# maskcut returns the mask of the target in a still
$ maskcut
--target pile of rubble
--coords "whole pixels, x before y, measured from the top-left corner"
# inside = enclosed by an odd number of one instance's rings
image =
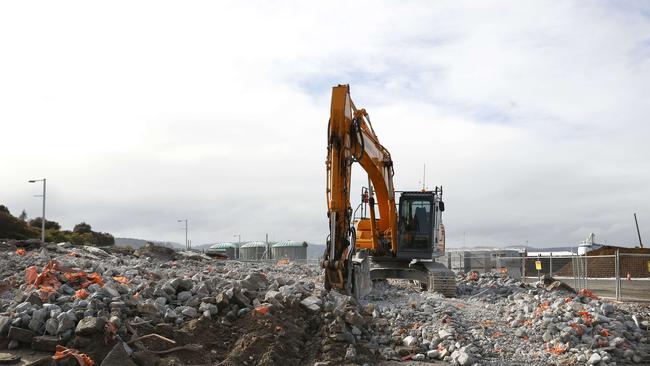
[[[30,349],[42,356],[34,365],[252,365],[368,365],[391,361],[447,362],[456,365],[612,365],[628,363],[648,364],[650,314],[646,305],[616,305],[599,299],[587,291],[575,293],[553,283],[531,286],[504,276],[471,274],[458,276],[458,298],[423,292],[413,283],[392,280],[378,283],[370,295],[359,301],[336,292],[324,292],[322,284],[322,271],[317,264],[248,263],[218,260],[193,252],[176,252],[165,248],[150,246],[134,251],[50,244],[37,249],[12,248],[1,252],[0,281],[0,363],[7,362],[2,353],[19,354],[19,350]]]
[[[588,291],[570,292],[552,282],[547,286],[542,282],[538,288],[504,276],[491,274],[458,276],[458,299],[445,299],[435,294],[419,293],[416,286],[396,280],[383,289],[377,288],[369,298],[383,315],[380,324],[390,331],[380,340],[385,346],[381,353],[387,358],[420,360],[437,359],[460,365],[501,365],[508,364],[549,365],[614,365],[623,363],[650,364],[650,317],[646,306],[615,305],[601,300]]]
[[[368,327],[373,314],[368,314],[351,298],[334,292],[326,294],[321,289],[319,268],[315,265],[244,263],[233,261],[217,261],[198,253],[178,253],[159,247],[144,248],[131,255],[112,253],[93,247],[75,247],[62,243],[33,251],[3,253],[1,276],[6,278],[0,287],[0,348],[11,350],[30,347],[34,350],[55,353],[43,358],[61,363],[74,361],[82,365],[173,365],[194,364],[249,365],[304,365],[324,360],[336,363],[373,361],[375,357],[363,347],[370,337]]]

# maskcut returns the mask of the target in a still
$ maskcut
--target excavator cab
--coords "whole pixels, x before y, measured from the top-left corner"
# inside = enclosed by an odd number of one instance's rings
[[[398,211],[398,243],[396,256],[400,258],[425,259],[431,259],[433,254],[439,251],[438,242],[438,235],[440,223],[440,212],[444,211],[444,206],[440,200],[436,191],[426,191],[424,192],[402,192],[399,200]]]

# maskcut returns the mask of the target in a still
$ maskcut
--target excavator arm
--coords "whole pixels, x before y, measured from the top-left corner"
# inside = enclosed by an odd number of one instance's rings
[[[355,252],[355,246],[367,249],[373,254],[380,253],[385,249],[382,243],[390,243],[390,251],[393,256],[397,253],[397,219],[393,181],[393,162],[389,153],[380,143],[373,129],[368,115],[364,109],[357,109],[351,99],[348,85],[340,85],[333,88],[330,117],[328,129],[327,176],[326,193],[330,231],[322,265],[325,269],[325,285],[327,289],[334,288],[351,292],[353,281],[352,258]],[[351,167],[356,161],[368,174],[370,193],[369,199],[370,207],[370,224],[359,228],[364,233],[358,233],[352,225],[352,212],[350,197]],[[376,220],[374,211],[375,195],[380,217]],[[357,238],[366,238],[363,243],[355,244]]]

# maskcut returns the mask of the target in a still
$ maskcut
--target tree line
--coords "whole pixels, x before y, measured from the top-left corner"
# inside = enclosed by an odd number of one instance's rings
[[[72,230],[61,230],[60,223],[53,221],[45,220],[45,242],[69,242],[73,244],[80,245],[109,246],[115,243],[114,237],[110,233],[98,232],[93,231],[91,225],[82,222],[74,226]],[[0,238],[20,240],[37,239],[41,237],[42,217],[36,217],[29,220],[24,209],[18,217],[13,216],[5,205],[0,205]]]

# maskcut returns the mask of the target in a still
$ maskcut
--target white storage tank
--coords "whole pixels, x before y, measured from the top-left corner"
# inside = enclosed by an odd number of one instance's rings
[[[228,257],[228,259],[237,259],[238,252],[238,248],[237,244],[228,242],[218,243],[211,246],[206,250],[206,254],[210,255],[211,254],[219,254],[224,255]]]
[[[264,259],[268,257],[267,252],[267,243],[260,241],[252,241],[254,242],[249,242],[241,246],[239,251],[241,260],[259,260]]]
[[[298,242],[289,240],[285,241],[279,242],[273,245],[272,250],[273,259],[288,259],[292,260],[301,259],[307,259],[307,242]]]

